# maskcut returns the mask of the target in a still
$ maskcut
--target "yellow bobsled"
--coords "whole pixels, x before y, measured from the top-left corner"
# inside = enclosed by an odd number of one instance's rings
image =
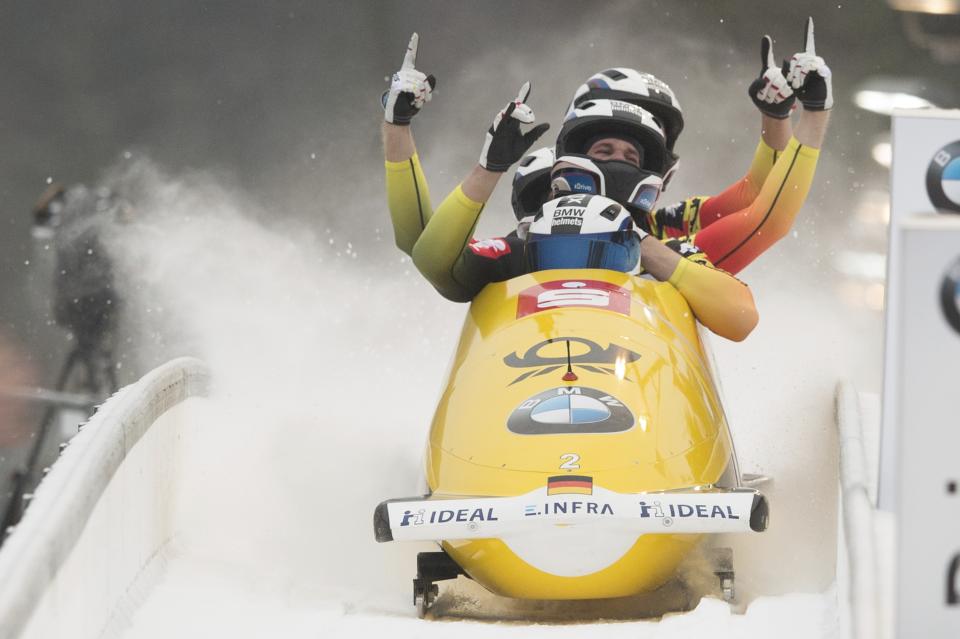
[[[546,270],[487,286],[470,306],[447,384],[432,423],[426,455],[427,496],[387,500],[376,508],[374,523],[377,541],[437,540],[444,553],[420,553],[413,597],[423,614],[438,592],[434,582],[466,574],[496,594],[526,599],[582,599],[622,597],[655,589],[671,578],[686,555],[706,533],[763,531],[767,523],[767,503],[759,492],[741,487],[730,435],[695,319],[684,299],[673,286],[611,270]]]

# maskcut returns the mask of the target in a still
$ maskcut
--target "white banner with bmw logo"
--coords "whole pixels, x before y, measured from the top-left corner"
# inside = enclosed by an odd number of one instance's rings
[[[898,405],[897,387],[902,373],[897,365],[902,319],[902,297],[910,282],[902,281],[902,228],[905,221],[916,215],[960,215],[960,110],[925,109],[921,110],[895,110],[892,119],[891,142],[892,146],[891,197],[885,302],[886,309],[883,394],[882,399],[882,436],[879,487],[879,506],[886,510],[896,510],[896,493],[895,484],[898,449],[897,421]]]
[[[960,379],[960,215],[913,216],[903,221],[900,228],[900,279],[905,285],[901,293],[896,366],[897,423],[900,427],[897,445],[896,520],[896,614],[897,638],[954,639],[960,635],[960,463],[960,430],[957,426],[957,384]]]

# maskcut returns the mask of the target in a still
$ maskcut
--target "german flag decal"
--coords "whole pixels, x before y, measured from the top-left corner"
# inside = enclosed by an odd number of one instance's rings
[[[566,494],[584,494],[588,495],[592,494],[592,489],[593,485],[592,478],[587,476],[565,475],[548,477],[547,486],[547,495]]]

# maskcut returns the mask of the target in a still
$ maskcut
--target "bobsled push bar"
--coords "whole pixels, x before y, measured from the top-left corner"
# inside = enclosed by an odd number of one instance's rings
[[[618,493],[593,485],[589,494],[549,494],[544,487],[515,497],[457,497],[437,496],[386,500],[377,506],[374,516],[374,528],[377,542],[485,538],[508,538],[541,531],[547,526],[587,525],[608,527],[638,533],[707,533],[760,532],[766,530],[769,510],[766,498],[758,491],[746,488],[722,489],[710,487],[628,494]]]

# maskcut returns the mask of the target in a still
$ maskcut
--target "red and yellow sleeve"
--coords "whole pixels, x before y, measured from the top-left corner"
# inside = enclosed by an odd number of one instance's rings
[[[698,210],[699,216],[697,229],[691,229],[691,234],[709,226],[714,222],[730,214],[750,206],[758,196],[768,176],[774,167],[779,154],[761,138],[756,149],[750,168],[745,176],[716,196],[702,198],[702,202]]]
[[[647,217],[652,234],[660,238],[675,238],[694,235],[717,220],[751,205],[759,194],[766,179],[780,154],[761,139],[757,146],[750,168],[745,176],[716,196],[696,196],[659,209]]]
[[[684,258],[679,261],[675,270],[668,280],[684,297],[700,323],[716,334],[734,341],[743,341],[757,324],[759,316],[749,287],[728,273],[712,267],[707,263]]]
[[[414,246],[432,216],[432,210],[427,182],[416,153],[410,159],[399,162],[385,161],[387,201],[393,227],[396,244],[406,255],[411,255]]]
[[[695,235],[695,242],[717,267],[735,275],[788,233],[807,196],[814,176],[820,150],[799,143],[796,138],[792,138],[787,147],[779,156],[757,196],[749,206],[714,221]]]

